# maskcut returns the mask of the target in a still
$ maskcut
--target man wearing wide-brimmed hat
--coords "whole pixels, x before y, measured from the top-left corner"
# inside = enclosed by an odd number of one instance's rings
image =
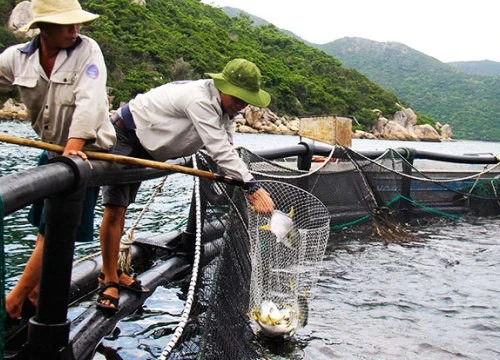
[[[254,179],[232,145],[234,125],[232,119],[237,113],[249,104],[259,107],[267,107],[270,102],[270,95],[261,88],[261,74],[259,68],[253,63],[244,59],[230,60],[221,73],[208,73],[209,79],[168,83],[137,96],[126,105],[120,108],[111,118],[117,133],[117,143],[112,152],[116,154],[164,161],[193,154],[204,147],[225,174],[247,182],[246,195],[257,212],[273,212],[274,204],[269,195]],[[103,203],[105,207],[100,234],[102,244],[106,244],[107,249],[102,251],[104,280],[105,284],[117,270],[120,240],[123,229],[127,207],[134,202],[140,183],[103,186]]]
[[[95,20],[99,16],[83,10],[77,0],[32,0],[33,18],[24,29],[40,28],[40,33],[27,43],[8,47],[0,56],[0,92],[6,92],[17,88],[24,103],[28,108],[33,128],[43,141],[64,146],[64,156],[76,155],[86,159],[83,150],[107,151],[116,142],[116,135],[108,117],[108,104],[105,84],[107,75],[102,53],[98,45],[93,39],[79,34],[81,24],[87,24]],[[35,249],[18,283],[6,298],[6,305],[8,320],[14,322],[20,316],[22,308],[32,308],[37,296],[36,289],[39,280],[45,228],[42,213],[43,205],[39,205],[31,214],[32,223],[40,228]],[[93,238],[93,212],[99,189],[94,187],[87,192],[78,241],[82,241]],[[53,154],[44,154],[42,161],[46,161]]]

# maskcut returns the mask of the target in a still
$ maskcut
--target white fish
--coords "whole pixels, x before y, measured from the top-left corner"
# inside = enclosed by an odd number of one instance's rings
[[[255,320],[260,327],[259,334],[269,338],[276,338],[280,337],[286,339],[294,335],[300,326],[297,311],[290,306],[286,305],[279,307],[272,301],[268,300],[264,300],[258,309],[254,307],[250,315],[253,320]]]
[[[294,209],[292,207],[288,215],[279,210],[274,210],[270,219],[269,223],[259,227],[262,229],[267,231],[271,231],[276,237],[276,241],[283,244],[289,248],[294,249],[298,247],[300,240],[300,234],[295,228],[293,224]]]

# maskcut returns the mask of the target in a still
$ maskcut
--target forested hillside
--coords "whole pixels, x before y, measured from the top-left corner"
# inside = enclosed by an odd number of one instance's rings
[[[81,0],[83,8],[102,15],[96,22],[81,30],[98,41],[103,51],[108,68],[109,85],[113,90],[115,108],[121,101],[127,101],[136,94],[174,79],[189,78],[194,79],[203,77],[205,72],[220,71],[230,58],[244,57],[258,64],[263,74],[264,86],[272,95],[271,109],[281,115],[322,115],[326,114],[353,115],[368,128],[374,119],[372,109],[377,108],[388,114],[396,111],[397,97],[368,79],[358,71],[347,69],[337,60],[320,51],[282,33],[272,25],[254,27],[248,17],[230,18],[222,10],[203,4],[196,0],[148,0],[145,7],[126,0]]]
[[[399,43],[384,43],[358,38],[343,38],[327,44],[317,46],[327,53],[341,60],[347,66],[358,70],[383,87],[393,92],[411,106],[443,123],[450,123],[453,127],[454,137],[461,138],[487,140],[500,140],[500,76],[482,76],[464,73],[451,66]]]
[[[498,62],[487,60],[480,61],[466,61],[452,62],[446,63],[464,72],[472,74],[491,76],[500,76],[500,62]]]

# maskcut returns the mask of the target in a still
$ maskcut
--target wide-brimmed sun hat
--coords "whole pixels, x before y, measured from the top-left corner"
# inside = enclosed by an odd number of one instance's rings
[[[87,24],[93,21],[100,16],[83,10],[81,6],[77,0],[32,0],[33,19],[21,30],[26,32],[33,28],[37,28],[38,27],[37,23],[42,22],[62,25],[81,24]]]
[[[267,107],[271,99],[269,93],[261,89],[261,73],[258,67],[253,63],[245,59],[234,59],[228,62],[221,73],[205,73],[214,80],[215,86],[219,91],[237,98],[248,104],[260,107]]]

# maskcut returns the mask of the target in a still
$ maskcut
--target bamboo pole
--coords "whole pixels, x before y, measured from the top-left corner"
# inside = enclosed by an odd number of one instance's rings
[[[84,151],[88,158],[137,166],[147,167],[181,173],[208,179],[219,182],[223,182],[233,185],[244,186],[244,182],[224,175],[202,170],[195,169],[183,166],[156,161],[100,152],[88,151]],[[62,146],[35,140],[17,137],[0,133],[0,141],[8,143],[37,148],[53,152],[63,153],[64,149]]]

